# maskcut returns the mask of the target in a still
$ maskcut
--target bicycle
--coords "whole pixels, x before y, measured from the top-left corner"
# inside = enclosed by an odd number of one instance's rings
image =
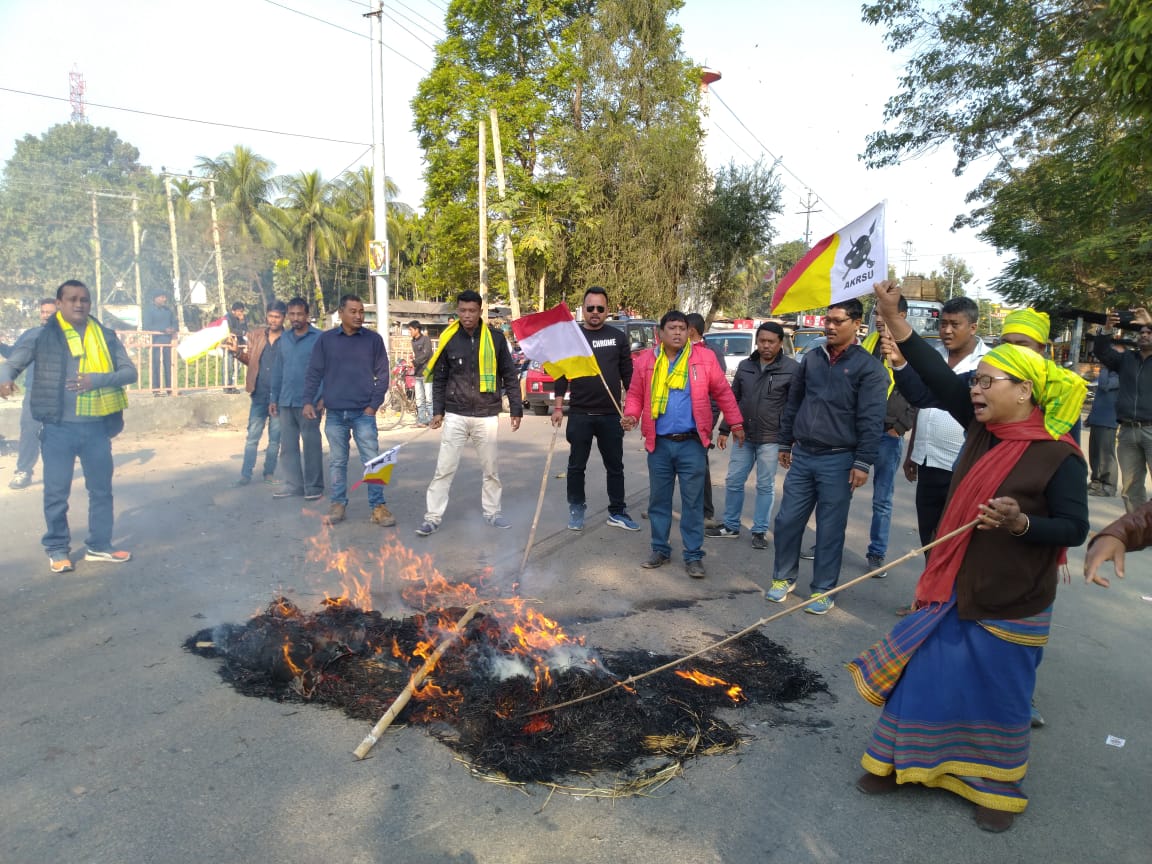
[[[405,360],[399,360],[392,369],[390,375],[390,385],[384,400],[377,413],[377,428],[390,431],[402,423],[405,412],[415,416],[417,411],[414,388],[414,372]]]

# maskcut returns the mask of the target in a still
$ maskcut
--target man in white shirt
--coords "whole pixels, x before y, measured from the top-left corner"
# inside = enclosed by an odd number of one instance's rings
[[[906,478],[917,485],[915,498],[919,533],[922,545],[930,542],[942,515],[952,477],[952,468],[965,441],[965,430],[945,410],[928,406],[934,401],[913,370],[906,365],[895,371],[896,385],[911,403],[920,407],[903,467]],[[956,374],[966,377],[974,371],[980,359],[989,349],[977,335],[978,306],[968,297],[956,297],[944,304],[939,321],[942,354]]]

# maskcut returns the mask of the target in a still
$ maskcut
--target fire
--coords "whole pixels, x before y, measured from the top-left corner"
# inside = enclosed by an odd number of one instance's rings
[[[291,655],[291,643],[286,639],[282,647],[283,658],[286,665],[294,676],[299,677],[303,675],[303,670],[293,662]]]
[[[716,677],[710,676],[696,670],[675,670],[676,675],[704,687],[718,687],[725,688],[726,695],[736,703],[745,699],[742,689],[739,685],[735,685]]]
[[[529,720],[523,727],[524,734],[536,734],[552,730],[553,726],[552,722],[544,715],[536,715]]]

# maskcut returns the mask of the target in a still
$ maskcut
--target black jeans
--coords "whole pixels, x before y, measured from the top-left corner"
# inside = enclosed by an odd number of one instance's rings
[[[617,515],[626,511],[623,459],[624,432],[618,415],[594,415],[569,413],[565,436],[571,447],[567,471],[567,500],[570,505],[585,505],[585,475],[593,441],[595,437],[607,474],[607,488],[610,514]]]
[[[921,466],[918,469],[918,476],[915,501],[921,545],[931,542],[943,514],[953,474],[950,470]]]

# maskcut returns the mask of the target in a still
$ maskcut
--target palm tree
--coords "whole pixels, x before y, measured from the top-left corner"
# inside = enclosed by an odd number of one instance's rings
[[[216,158],[200,157],[197,166],[199,172],[215,181],[218,206],[222,218],[231,221],[242,238],[249,241],[254,239],[271,248],[275,242],[274,226],[268,215],[272,205],[270,200],[277,190],[277,182],[273,175],[275,164],[242,145],[236,145],[232,151]]]
[[[369,242],[375,239],[375,221],[373,184],[374,174],[372,166],[363,166],[346,172],[338,180],[334,201],[341,214],[347,221],[347,227],[344,233],[344,260],[366,267],[368,263],[368,252]],[[400,190],[390,178],[385,177],[385,192],[388,203],[387,216],[387,238],[393,257],[400,239],[400,228],[397,222],[397,212],[410,212],[411,208],[394,200]]]
[[[338,251],[348,223],[333,205],[334,188],[323,181],[319,171],[303,172],[280,179],[278,184],[285,194],[278,201],[274,217],[281,232],[297,252],[305,256],[307,269],[313,276],[318,315],[322,317],[325,313],[323,290],[317,262],[331,259]]]

